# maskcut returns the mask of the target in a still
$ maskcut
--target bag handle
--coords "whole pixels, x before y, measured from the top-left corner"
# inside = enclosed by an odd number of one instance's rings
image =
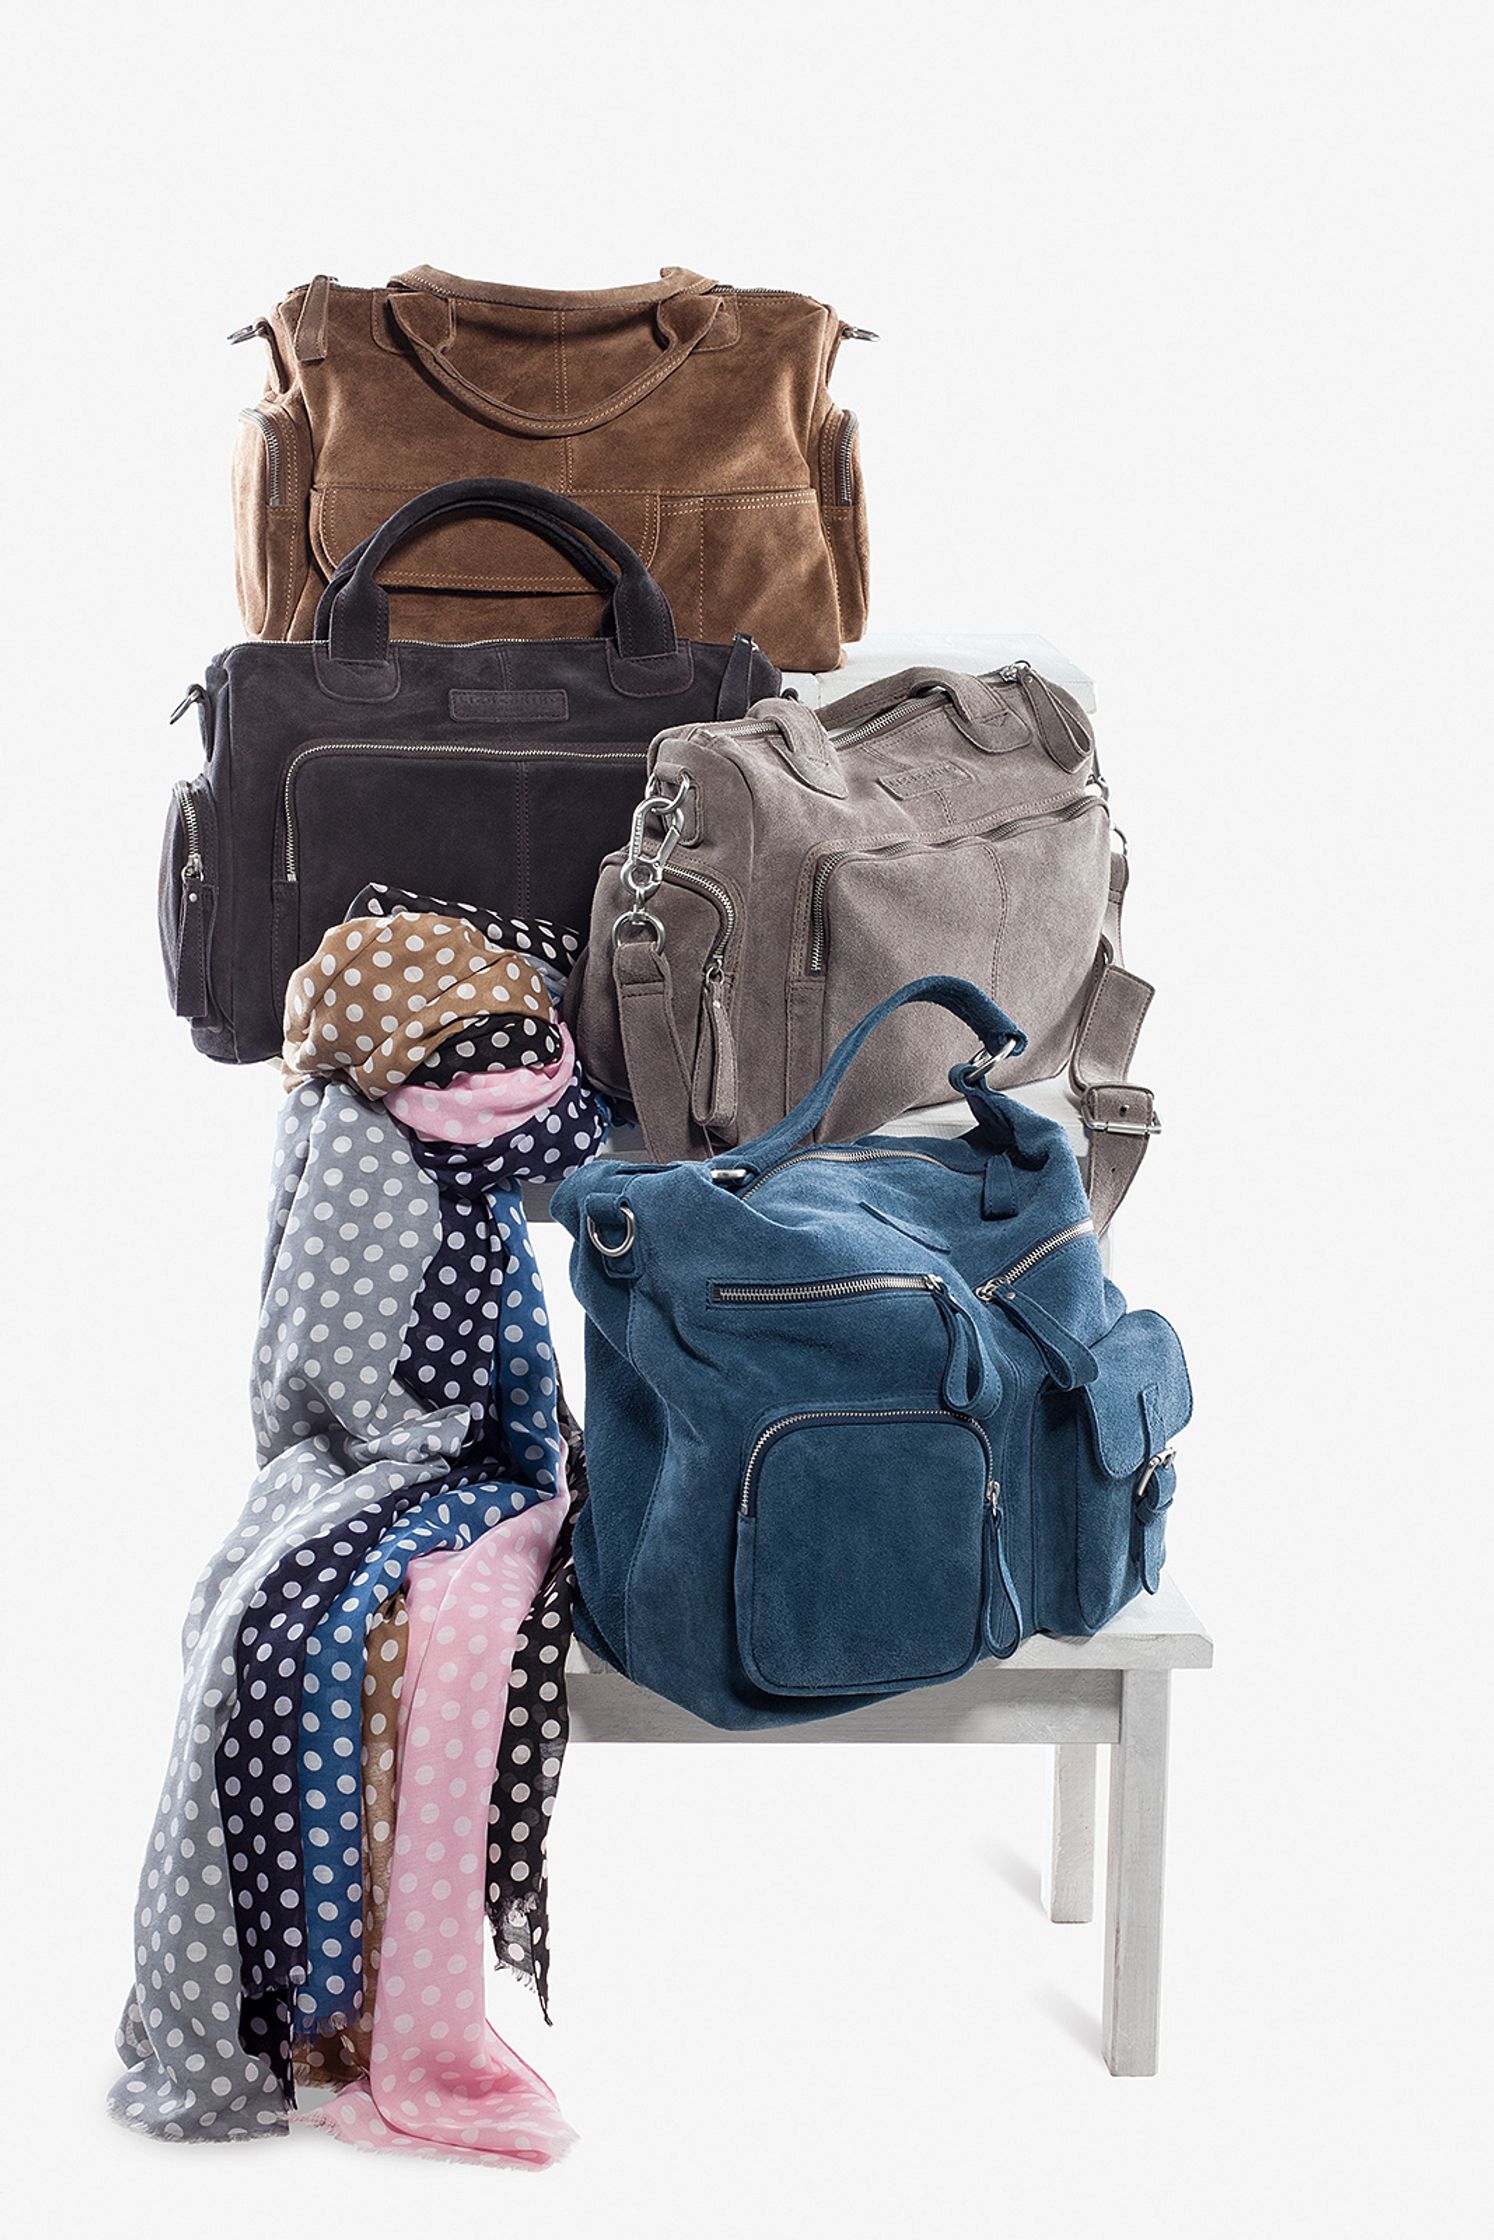
[[[718,294],[666,292],[667,280],[653,299],[654,321],[668,345],[647,369],[594,406],[569,413],[541,414],[520,410],[484,389],[453,365],[449,353],[457,338],[458,322],[453,298],[427,287],[405,292],[391,291],[387,299],[391,316],[427,374],[465,410],[514,435],[550,438],[586,433],[611,421],[657,389],[703,341],[717,319],[724,299]],[[441,306],[445,334],[432,332],[431,303]]]
[[[562,523],[535,516],[523,523],[571,564],[582,577],[610,599],[619,581],[619,571],[599,554],[596,548]],[[334,600],[347,583],[376,530],[345,554],[326,584],[318,604],[312,636],[325,639]]]
[[[424,263],[392,277],[388,288],[422,292],[434,295],[531,309],[562,310],[630,309],[650,307],[682,294],[697,294],[711,290],[717,284],[686,267],[664,267],[656,280],[607,289],[567,291],[471,280]]]
[[[582,569],[596,587],[609,593],[612,630],[620,655],[631,660],[663,655],[672,660],[680,651],[669,601],[634,549],[605,523],[569,498],[531,484],[497,478],[473,477],[436,486],[399,509],[360,546],[343,582],[329,584],[318,609],[314,628],[335,662],[385,663],[390,649],[388,596],[377,582],[377,569],[414,531],[435,521],[476,513],[512,523],[529,530],[579,565],[576,531],[616,565],[615,577],[599,557]]]
[[[809,1138],[825,1116],[835,1094],[863,1045],[887,1017],[906,1004],[925,1001],[951,1012],[981,1038],[982,1049],[974,1060],[950,1070],[951,1085],[965,1094],[978,1121],[987,1118],[984,1073],[995,1057],[1018,1056],[1026,1047],[1026,1036],[989,996],[971,982],[954,976],[932,975],[915,980],[889,996],[845,1036],[829,1060],[818,1082],[774,1128],[731,1154],[731,1165],[754,1173],[776,1162]]]

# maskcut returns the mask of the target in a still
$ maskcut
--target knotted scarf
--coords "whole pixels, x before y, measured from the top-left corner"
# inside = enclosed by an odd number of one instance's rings
[[[484,1072],[456,1073],[444,1087],[413,1081],[389,1093],[388,1109],[425,1141],[482,1145],[515,1131],[559,1102],[576,1074],[574,1046],[568,1028],[560,1026],[561,1054],[555,1064]]]
[[[379,882],[371,882],[356,896],[348,912],[348,918],[397,914],[460,916],[471,925],[496,949],[517,951],[530,957],[547,981],[551,993],[557,1000],[580,952],[582,937],[572,928],[543,918],[506,916],[490,910],[486,905],[452,898],[435,898]]]
[[[472,2161],[544,2165],[562,2155],[574,2137],[545,2082],[507,2047],[484,2018],[484,1839],[487,1799],[516,1637],[542,1578],[562,1521],[563,1501],[552,1501],[512,1518],[461,1551],[421,1558],[409,1577],[409,1650],[401,1711],[399,1799],[381,1973],[367,2082],[351,2084],[306,2118],[356,2145]]]
[[[355,919],[328,929],[314,953],[292,973],[286,993],[283,1074],[287,1089],[317,1075],[341,1074],[373,1099],[404,1082],[431,1050],[500,1014],[552,1022],[555,1008],[536,964],[516,951],[497,949],[460,916],[404,913]]]
[[[445,901],[373,882],[360,893],[348,912],[349,918],[412,913],[464,918],[496,949],[516,951],[530,958],[545,981],[551,1000],[557,1004],[578,956],[582,938],[571,929],[543,919],[505,917],[473,902]],[[478,1024],[431,1051],[409,1078],[433,1086],[447,1085],[454,1075],[523,1066],[549,1066],[561,1057],[559,1030],[553,1022],[509,1016]]]

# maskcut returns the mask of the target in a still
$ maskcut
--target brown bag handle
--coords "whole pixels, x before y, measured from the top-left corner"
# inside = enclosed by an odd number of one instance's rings
[[[685,267],[663,267],[657,280],[607,289],[584,291],[549,290],[516,284],[475,281],[451,274],[426,264],[391,277],[389,288],[416,291],[455,299],[548,310],[583,310],[644,308],[683,294],[698,294],[712,290],[717,284]]]
[[[671,272],[660,279],[657,297],[647,290],[599,291],[582,301],[591,303],[645,295],[669,344],[647,371],[596,405],[573,413],[548,415],[525,412],[488,393],[457,369],[448,354],[456,338],[457,321],[454,298],[426,282],[406,292],[392,290],[387,299],[391,315],[428,374],[461,405],[512,434],[552,438],[583,433],[604,425],[651,393],[679,367],[710,331],[723,305],[720,295],[681,291],[678,283],[695,277]],[[425,306],[435,300],[445,307],[447,332],[439,341],[428,332]],[[515,290],[500,297],[494,291],[481,300],[530,300]]]

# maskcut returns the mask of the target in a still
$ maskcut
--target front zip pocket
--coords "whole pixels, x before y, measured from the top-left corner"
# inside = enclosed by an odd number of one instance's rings
[[[763,1308],[827,1306],[905,1295],[924,1297],[936,1306],[942,1326],[945,1357],[939,1377],[940,1396],[946,1408],[958,1414],[975,1406],[989,1390],[991,1405],[1000,1388],[977,1323],[943,1279],[932,1272],[871,1272],[862,1274],[778,1282],[714,1282],[710,1288],[711,1303],[716,1306]],[[905,1370],[911,1365],[905,1349],[898,1365]]]
[[[646,762],[646,747],[624,742],[566,745],[540,740],[315,741],[291,755],[283,772],[279,810],[272,997],[277,1011],[289,973],[370,880],[578,927],[587,923],[600,857],[625,836]],[[574,842],[558,854],[551,843],[557,831],[571,831]]]
[[[975,847],[989,849],[1024,832],[1043,826],[1070,822],[1104,806],[1100,793],[1088,793],[1058,809],[1018,817],[979,833],[940,843],[918,839],[892,843],[880,849],[831,851],[817,858],[811,878],[809,930],[804,969],[808,977],[818,977],[826,971],[831,933],[831,899],[834,881],[845,867],[887,862],[912,855],[942,859],[951,851]],[[874,719],[858,733],[846,734],[840,743],[853,742],[870,733],[883,719]]]
[[[999,1501],[986,1434],[975,1418],[945,1409],[805,1409],[782,1415],[759,1429],[745,1457],[739,1497],[734,1584],[737,1641],[750,1681],[769,1694],[808,1696],[871,1695],[957,1677],[982,1652]]]

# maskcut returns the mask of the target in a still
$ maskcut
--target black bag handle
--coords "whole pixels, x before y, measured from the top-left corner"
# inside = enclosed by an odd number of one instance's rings
[[[588,582],[610,599],[619,581],[618,570],[578,534],[559,522],[547,521],[541,526],[542,517],[537,516],[522,525],[530,527],[567,560]],[[334,600],[349,580],[376,530],[346,554],[327,583],[318,604],[312,636],[325,639]]]
[[[475,513],[508,521],[544,539],[608,595],[611,630],[620,655],[628,659],[675,655],[680,650],[669,600],[632,547],[604,522],[567,497],[532,484],[498,478],[472,477],[436,486],[401,507],[342,564],[319,603],[314,629],[335,662],[386,663],[389,649],[389,598],[377,581],[377,569],[417,529],[439,520]]]

